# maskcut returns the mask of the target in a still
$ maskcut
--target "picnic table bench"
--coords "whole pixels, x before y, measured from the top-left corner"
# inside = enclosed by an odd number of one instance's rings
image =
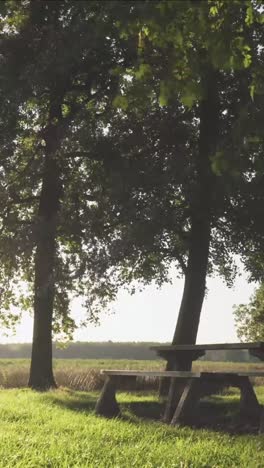
[[[264,371],[245,371],[219,372],[215,371],[211,372],[193,372],[190,370],[178,370],[182,365],[191,360],[191,362],[204,354],[206,350],[213,349],[247,349],[252,355],[256,356],[260,359],[264,360],[264,343],[232,343],[234,344],[204,345],[185,345],[165,346],[151,347],[157,351],[160,356],[170,360],[176,370],[160,371],[107,370],[101,370],[101,374],[105,376],[105,383],[101,394],[96,405],[96,413],[102,415],[109,417],[117,417],[120,413],[120,409],[116,399],[116,391],[123,381],[129,379],[130,381],[139,378],[152,377],[170,379],[170,386],[163,420],[173,425],[188,424],[193,418],[200,399],[206,394],[215,393],[215,386],[226,387],[236,387],[240,389],[240,414],[247,416],[253,416],[260,417],[260,432],[264,432],[264,411],[258,401],[252,384],[250,380],[251,377],[264,377]]]

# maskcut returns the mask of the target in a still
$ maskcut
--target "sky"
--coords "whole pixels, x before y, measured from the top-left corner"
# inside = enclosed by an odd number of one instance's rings
[[[75,334],[75,340],[86,341],[124,341],[171,342],[177,318],[183,287],[183,280],[177,279],[170,285],[166,285],[159,289],[152,284],[143,291],[131,296],[124,290],[120,291],[117,300],[112,307],[115,312],[110,315],[102,315],[100,326],[89,325],[86,329],[78,330]],[[234,287],[230,289],[218,278],[209,278],[207,282],[208,293],[203,305],[197,343],[219,343],[236,342],[237,339],[232,311],[233,304],[247,303],[256,286],[248,282],[244,273],[236,281]],[[21,342],[30,342],[32,338],[32,319],[27,315],[18,328],[15,336],[6,337],[0,334],[0,343]],[[81,301],[77,299],[73,305],[73,315],[78,319],[82,317]]]

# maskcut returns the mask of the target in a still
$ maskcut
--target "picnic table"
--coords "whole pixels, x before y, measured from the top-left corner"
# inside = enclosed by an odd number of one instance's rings
[[[170,365],[170,370],[158,371],[101,370],[101,372],[106,378],[104,387],[96,406],[96,413],[107,416],[116,416],[121,413],[116,398],[116,391],[121,382],[125,379],[135,379],[139,377],[156,377],[170,379],[170,385],[163,420],[173,425],[188,424],[194,416],[198,403],[203,396],[215,393],[217,387],[236,387],[240,389],[241,396],[240,401],[240,411],[242,415],[260,417],[260,432],[264,431],[264,411],[258,401],[250,378],[258,376],[264,377],[264,371],[252,371],[244,372],[239,371],[225,372],[214,371],[206,372],[191,372],[192,362],[205,354],[208,350],[246,350],[252,355],[264,361],[264,342],[250,343],[206,344],[190,345],[186,344],[150,347],[160,356],[168,361]]]
[[[264,372],[220,372],[215,371],[211,372],[202,372],[198,381],[195,380],[171,379],[164,419],[167,422],[171,421],[176,424],[182,420],[186,421],[191,416],[201,397],[205,394],[210,393],[210,387],[215,392],[217,388],[233,386],[240,388],[241,396],[241,402],[240,407],[241,413],[259,413],[260,408],[251,382],[249,377],[258,376],[264,376]],[[251,355],[263,361],[264,361],[264,342],[253,342],[251,343],[228,343],[206,344],[187,344],[155,346],[151,347],[157,354],[168,362],[170,370],[181,371],[190,371],[192,367],[192,362],[205,355],[206,351],[213,351],[217,350],[224,351],[229,351],[246,350]]]

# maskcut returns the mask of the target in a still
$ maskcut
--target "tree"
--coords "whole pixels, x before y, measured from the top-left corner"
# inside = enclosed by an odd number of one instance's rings
[[[264,341],[264,286],[262,283],[255,291],[253,295],[252,295],[248,304],[242,304],[235,306],[233,311],[235,318],[236,327],[239,338],[243,341]]]
[[[181,265],[185,278],[185,286],[173,343],[195,343],[206,285],[206,275],[216,268],[230,281],[235,273],[232,263],[232,255],[236,248],[236,240],[231,236],[233,213],[239,197],[241,185],[250,169],[253,147],[247,154],[243,140],[248,113],[254,109],[252,102],[253,69],[260,66],[260,58],[255,46],[259,39],[256,31],[262,19],[258,9],[253,2],[235,2],[231,5],[224,2],[168,2],[156,2],[154,9],[146,3],[140,6],[141,20],[130,25],[131,34],[139,30],[139,59],[137,69],[130,70],[131,80],[120,88],[120,108],[130,113],[132,105],[140,109],[149,106],[155,106],[158,98],[160,105],[188,109],[188,123],[184,127],[189,129],[181,143],[182,147],[188,148],[189,155],[173,153],[175,158],[182,156],[187,158],[183,165],[189,172],[182,172],[178,178],[171,200],[172,205],[182,208],[184,212],[176,229],[179,239],[176,256],[182,259]],[[163,157],[170,161],[178,133],[173,141],[173,127],[169,142],[174,141]],[[156,133],[152,148],[153,154],[157,153],[160,138]],[[144,192],[138,189],[138,199],[147,199]],[[175,253],[175,242],[170,247]],[[191,363],[182,363],[188,367]],[[164,229],[158,221],[157,225]],[[168,245],[172,240],[168,238]]]
[[[100,198],[104,198],[99,177],[101,156],[81,147],[78,143],[78,136],[84,124],[94,138],[99,128],[104,125],[104,118],[116,88],[117,79],[114,70],[117,64],[122,65],[127,45],[120,37],[114,21],[126,10],[125,4],[120,10],[115,3],[93,2],[32,1],[28,2],[9,2],[5,20],[7,39],[2,46],[2,53],[6,63],[5,78],[12,77],[12,86],[6,85],[5,89],[11,102],[13,89],[17,90],[19,104],[17,108],[18,118],[15,146],[3,163],[2,200],[3,211],[0,242],[1,248],[2,318],[15,316],[6,314],[14,305],[25,308],[34,307],[34,327],[31,366],[29,384],[32,388],[45,389],[56,385],[52,370],[52,329],[72,334],[75,326],[69,315],[70,294],[87,294],[91,303],[93,298],[103,302],[114,293],[104,283],[107,269],[106,256],[102,242],[96,235],[95,226],[104,222],[100,218]],[[25,283],[30,285],[25,292]]]
[[[207,274],[217,270],[230,282],[234,273],[232,254],[246,245],[242,238],[240,203],[248,203],[247,190],[256,148],[255,142],[249,149],[246,143],[252,134],[247,128],[250,114],[255,116],[256,80],[253,75],[260,70],[262,51],[257,46],[262,38],[260,30],[261,15],[253,2],[154,2],[41,2],[11,2],[7,24],[12,24],[3,51],[6,61],[5,76],[12,76],[12,89],[18,89],[18,125],[14,151],[4,162],[5,185],[2,189],[3,199],[1,273],[5,306],[17,303],[28,307],[30,298],[16,294],[12,282],[26,281],[31,285],[35,275],[34,297],[35,325],[30,385],[45,388],[54,384],[51,363],[51,327],[70,332],[74,326],[67,312],[72,293],[85,295],[101,304],[115,296],[118,286],[138,280],[163,282],[167,280],[170,264],[175,262],[185,276],[185,288],[173,343],[192,343],[196,340]],[[138,57],[135,65],[135,43],[138,38]],[[246,231],[248,245],[252,240],[252,231]],[[239,248],[234,233],[240,232]],[[99,306],[91,314],[96,319]],[[181,367],[188,368],[191,364],[184,362]]]
[[[189,114],[189,125],[192,129],[192,144],[190,148],[190,132],[184,144],[189,144],[188,176],[178,181],[178,190],[174,195],[180,205],[184,198],[185,212],[185,223],[182,230],[178,225],[178,232],[182,231],[185,243],[185,266],[183,261],[185,280],[185,287],[176,330],[173,341],[178,343],[195,342],[198,328],[200,314],[205,291],[205,281],[208,268],[209,251],[213,228],[217,232],[217,224],[224,212],[226,199],[223,187],[223,180],[229,171],[228,184],[232,178],[232,168],[228,171],[221,167],[227,163],[227,146],[233,138],[230,128],[231,124],[239,120],[239,104],[235,110],[236,116],[232,115],[233,103],[226,92],[228,82],[235,86],[233,98],[235,94],[243,92],[242,87],[234,80],[241,79],[235,69],[243,68],[244,52],[248,50],[242,36],[240,46],[225,54],[228,42],[235,42],[236,30],[229,28],[227,37],[222,36],[223,31],[232,16],[236,22],[238,17],[242,26],[244,21],[242,5],[239,1],[235,11],[231,11],[223,4],[218,16],[224,15],[224,26],[218,26],[215,18],[218,14],[207,2],[193,4],[193,2],[161,2],[150,8],[143,17],[140,39],[140,62],[138,70],[134,74],[134,80],[140,80],[148,84],[145,89],[149,94],[148,103],[153,102],[153,81],[159,84],[159,101],[161,105],[183,106],[192,110]],[[225,109],[229,110],[226,119],[223,114]],[[127,100],[129,105],[130,96],[128,89]],[[218,55],[216,51],[216,43],[218,43]],[[246,99],[250,100],[249,91]],[[213,248],[210,256],[214,255]]]

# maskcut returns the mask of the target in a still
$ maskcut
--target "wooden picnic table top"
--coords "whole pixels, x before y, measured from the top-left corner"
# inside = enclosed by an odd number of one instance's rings
[[[165,352],[175,351],[173,352],[182,351],[194,351],[199,350],[203,351],[216,350],[257,350],[264,351],[264,342],[252,342],[248,343],[220,343],[214,344],[216,343],[208,344],[189,344],[169,345],[153,346],[149,348],[158,352],[160,351]]]
[[[189,344],[169,345],[153,346],[149,348],[155,351],[159,356],[167,360],[174,361],[175,366],[177,363],[177,370],[182,370],[182,362],[186,361],[190,363],[205,355],[206,351],[220,350],[223,351],[228,350],[232,351],[243,350],[247,350],[251,356],[256,357],[262,361],[264,361],[264,342],[249,342],[245,343],[223,343],[201,344]],[[178,368],[180,364],[180,368]]]

